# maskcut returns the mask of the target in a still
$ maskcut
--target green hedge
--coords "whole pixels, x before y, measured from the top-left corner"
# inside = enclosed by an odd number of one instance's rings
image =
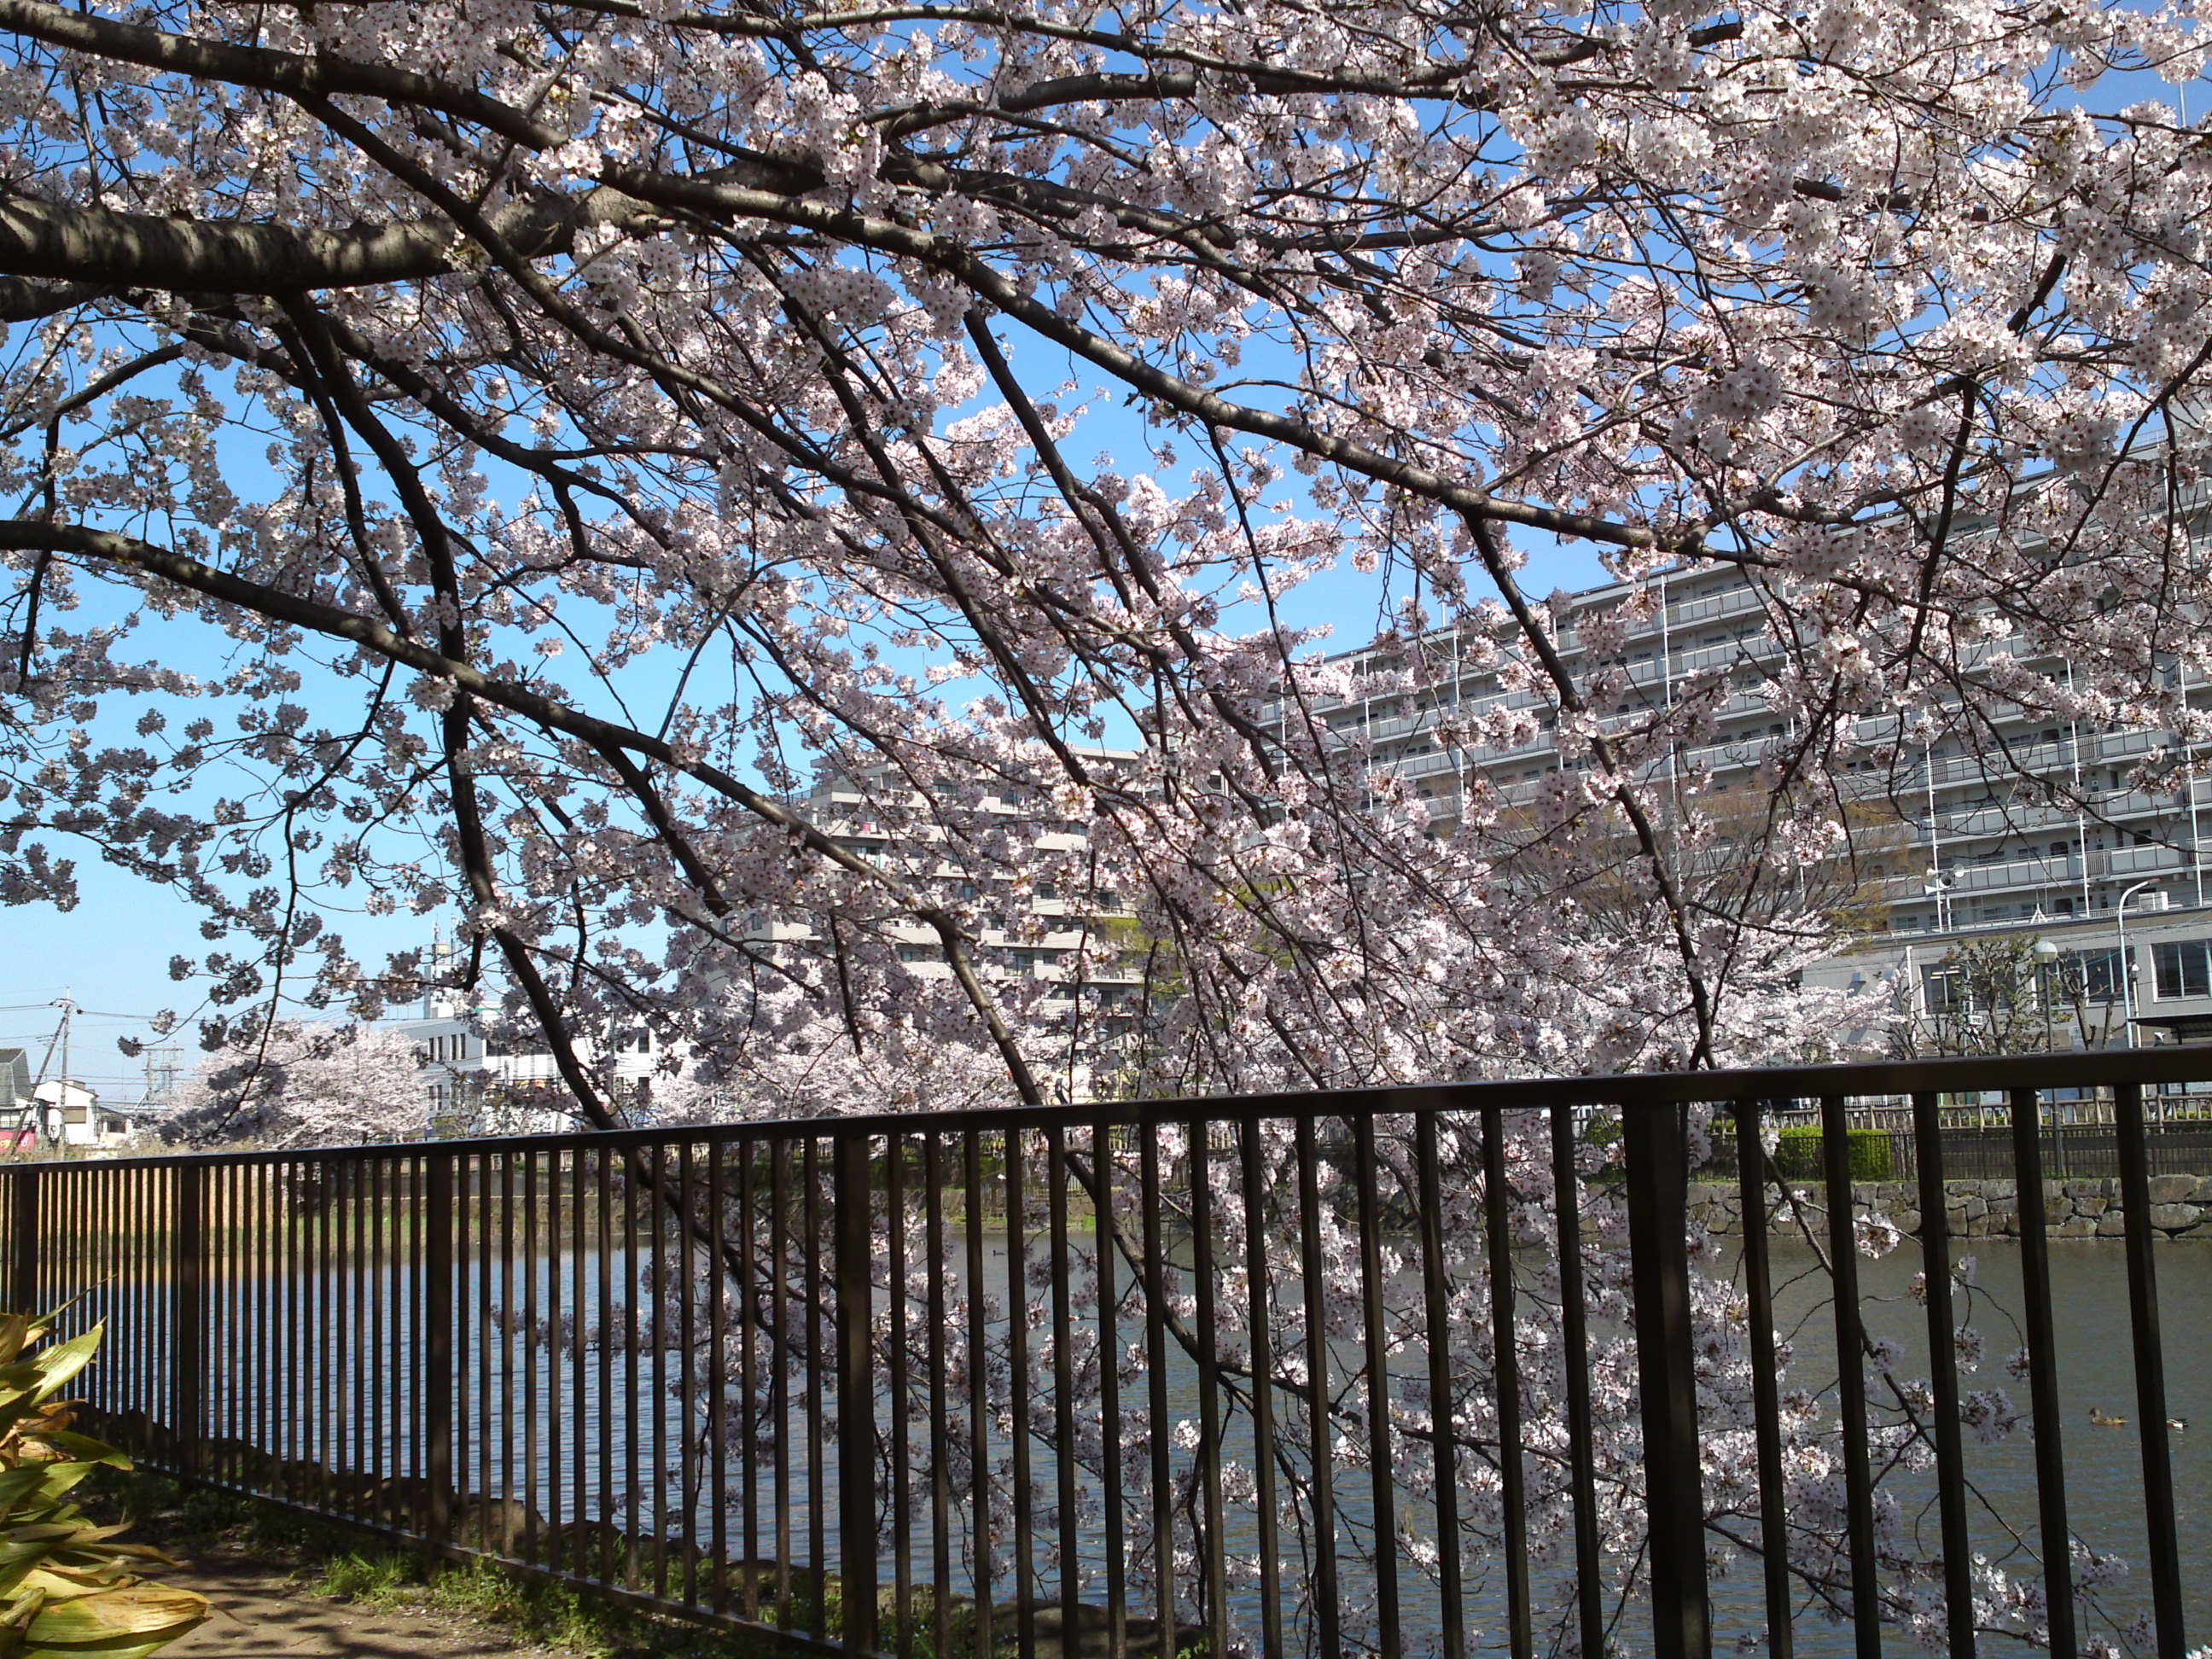
[[[1823,1181],[1826,1174],[1822,1129],[1816,1125],[1783,1126],[1773,1160],[1785,1179]],[[1851,1129],[1847,1132],[1850,1171],[1854,1181],[1884,1181],[1896,1178],[1891,1133],[1879,1129]]]

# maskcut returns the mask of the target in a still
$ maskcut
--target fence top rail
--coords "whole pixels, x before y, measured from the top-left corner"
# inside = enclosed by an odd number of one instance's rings
[[[185,1154],[62,1163],[27,1160],[0,1168],[100,1170],[400,1160],[743,1141],[765,1142],[1018,1129],[1071,1129],[1294,1117],[1394,1115],[1500,1107],[1607,1107],[1626,1110],[1680,1104],[1993,1091],[2212,1080],[2212,1043],[2005,1056],[1535,1079],[1046,1106],[1015,1105],[947,1111],[557,1133],[513,1137]]]

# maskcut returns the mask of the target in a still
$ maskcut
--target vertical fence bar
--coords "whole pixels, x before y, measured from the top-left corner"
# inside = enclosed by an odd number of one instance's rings
[[[759,1590],[761,1575],[759,1500],[759,1459],[763,1387],[759,1373],[760,1280],[763,1259],[774,1272],[775,1257],[764,1255],[758,1234],[757,1169],[761,1142],[749,1139],[740,1141],[739,1230],[743,1253],[739,1307],[739,1367],[742,1381],[742,1497],[745,1546],[740,1607],[748,1620],[760,1619]]]
[[[727,1325],[729,1266],[726,1232],[728,1196],[724,1182],[728,1142],[719,1138],[710,1145],[708,1178],[708,1235],[706,1249],[709,1350],[707,1379],[708,1480],[712,1486],[709,1550],[712,1576],[708,1606],[719,1615],[728,1611],[728,1443]]]
[[[1007,1361],[1009,1377],[1012,1516],[1014,1528],[1013,1562],[1018,1650],[1021,1659],[1030,1659],[1036,1650],[1034,1545],[1034,1518],[1031,1506],[1028,1279],[1025,1240],[1025,1200],[1021,1131],[1009,1127],[1002,1136],[1005,1184],[1007,1304]]]
[[[947,1348],[946,1244],[945,1218],[945,1183],[941,1136],[931,1131],[922,1135],[927,1307],[927,1336],[930,1423],[933,1655],[941,1657],[950,1652],[951,1603],[951,1423]]]
[[[1210,1654],[1226,1654],[1228,1622],[1224,1518],[1221,1489],[1221,1425],[1215,1304],[1216,1285],[1212,1182],[1208,1168],[1210,1121],[1198,1118],[1186,1125],[1188,1173],[1189,1181],[1200,1426],[1199,1461],[1205,1536],[1201,1540],[1200,1567],[1205,1590]]]
[[[2114,1088],[2114,1112],[2125,1231],[2139,1429],[2157,1647],[2160,1659],[2184,1659],[2185,1640],[2172,1474],[2169,1453],[2165,1376],[2148,1188],[2148,1172],[2141,1085],[2124,1082]]]
[[[1513,1247],[1512,1194],[1506,1169],[1503,1109],[1497,1105],[1486,1105],[1481,1111],[1483,1197],[1487,1237],[1509,1612],[1509,1633],[1513,1659],[1534,1659],[1527,1511],[1522,1441],[1522,1407],[1516,1322]]]
[[[1251,1400],[1257,1509],[1262,1659],[1279,1659],[1285,1654],[1274,1464],[1275,1438],[1273,1395],[1273,1348],[1268,1307],[1268,1237],[1261,1119],[1255,1114],[1239,1123],[1249,1344],[1252,1358]]]
[[[1575,1115],[1570,1107],[1549,1108],[1560,1283],[1562,1358],[1566,1383],[1577,1608],[1577,1632],[1583,1659],[1604,1659],[1606,1628],[1595,1470],[1595,1425],[1589,1367]]]
[[[969,1321],[969,1423],[974,1607],[974,1651],[979,1655],[994,1652],[993,1595],[995,1567],[990,1509],[989,1421],[991,1417],[988,1364],[988,1309],[984,1291],[983,1183],[980,1131],[971,1127],[963,1132],[965,1289]]]
[[[2031,1089],[2009,1091],[2015,1164],[2015,1192],[2024,1291],[2023,1325],[2030,1361],[2029,1376],[2039,1501],[2040,1542],[2052,1659],[2075,1659],[2077,1646],[2054,1331],[2037,1091]]]
[[[1385,1287],[1382,1261],[1382,1224],[1374,1118],[1370,1110],[1352,1115],[1360,1243],[1368,1431],[1376,1579],[1377,1632],[1382,1659],[1400,1659],[1403,1650],[1401,1633],[1397,1549],[1398,1544],[1392,1466]]]
[[[539,1156],[534,1150],[522,1152],[522,1319],[521,1330],[523,1447],[521,1535],[520,1559],[535,1565],[540,1560],[541,1473],[541,1424],[544,1418],[539,1408],[540,1329],[538,1293],[541,1263],[538,1175]]]
[[[1313,1575],[1310,1600],[1320,1652],[1332,1659],[1341,1650],[1333,1468],[1334,1450],[1330,1406],[1330,1351],[1322,1255],[1316,1121],[1310,1114],[1299,1114],[1295,1130],[1300,1212],[1300,1279],[1306,1341],[1309,1483],[1314,1519]]]
[[[670,1147],[658,1141],[639,1151],[641,1158],[650,1158],[646,1224],[649,1248],[641,1251],[636,1278],[639,1301],[646,1306],[646,1330],[650,1340],[649,1425],[650,1522],[634,1514],[633,1530],[649,1529],[652,1541],[650,1593],[663,1599],[671,1595],[668,1549],[672,1528],[668,1497],[670,1471],[667,1443],[668,1349],[665,1310],[668,1294]]]
[[[1846,1100],[1830,1095],[1821,1099],[1822,1142],[1836,1336],[1839,1407],[1852,1587],[1852,1616],[1857,1659],[1881,1659],[1881,1638],[1864,1370],[1866,1347],[1859,1303],[1856,1231]]]
[[[887,1383],[890,1405],[891,1457],[890,1490],[893,1509],[895,1644],[901,1659],[911,1659],[915,1644],[913,1541],[912,1406],[909,1370],[908,1235],[904,1175],[907,1138],[895,1134],[885,1136],[884,1155],[889,1332]]]
[[[1957,1349],[1942,1141],[1937,1095],[1923,1091],[1911,1096],[1920,1204],[1922,1256],[1930,1350],[1939,1516],[1942,1540],[1948,1651],[1951,1659],[1975,1659],[1977,1645],[1972,1595],[1972,1570],[1957,1370]]]
[[[1785,1487],[1782,1455],[1777,1355],[1773,1315],[1764,1143],[1760,1127],[1761,1103],[1753,1098],[1735,1103],[1747,1336],[1752,1376],[1768,1651],[1772,1659],[1791,1659],[1794,1645]]]
[[[1681,1108],[1662,1105],[1625,1108],[1623,1114],[1635,1331],[1643,1415],[1655,1659],[1710,1659],[1711,1640],[1686,1249],[1687,1177]]]
[[[565,1387],[568,1368],[563,1364],[563,1346],[573,1329],[571,1309],[563,1306],[566,1276],[562,1167],[565,1152],[556,1149],[547,1154],[545,1187],[546,1288],[548,1334],[545,1360],[548,1413],[546,1451],[547,1530],[544,1555],[545,1566],[556,1573],[563,1570],[572,1499],[566,1478],[571,1425],[580,1418],[582,1402]]]
[[[366,1170],[370,1185],[368,1203],[370,1253],[365,1297],[372,1310],[371,1337],[367,1358],[366,1391],[372,1406],[371,1431],[350,1462],[353,1471],[369,1476],[368,1514],[376,1522],[394,1525],[392,1452],[404,1420],[404,1401],[397,1396],[394,1385],[400,1374],[392,1363],[399,1345],[403,1317],[399,1299],[397,1218],[392,1213],[396,1183],[392,1166],[380,1158],[360,1160],[356,1166]],[[319,1175],[331,1166],[318,1163]]]
[[[1066,1196],[1069,1171],[1066,1130],[1055,1125],[1047,1132],[1048,1205],[1052,1298],[1054,1460],[1058,1502],[1060,1627],[1064,1650],[1073,1645],[1079,1626],[1080,1571],[1073,1385],[1072,1267]]]
[[[422,1425],[426,1451],[424,1474],[428,1484],[427,1543],[434,1549],[453,1543],[453,1433],[456,1373],[453,1339],[455,1321],[453,1178],[454,1154],[432,1152],[426,1158],[423,1229],[424,1326],[422,1351]]]
[[[175,1169],[171,1266],[171,1407],[179,1471],[189,1474],[201,1472],[205,1361],[204,1252],[206,1165],[195,1158],[179,1160]]]
[[[829,1640],[826,1459],[823,1435],[824,1355],[836,1334],[834,1311],[829,1331],[824,1330],[821,1141],[810,1134],[802,1141],[800,1212],[804,1231],[803,1310],[806,1387],[805,1471],[808,1519],[807,1528],[811,1601],[807,1631],[817,1640]]]
[[[619,1544],[614,1452],[614,1350],[617,1333],[613,1287],[615,1157],[603,1150],[595,1155],[597,1185],[596,1204],[597,1336],[596,1418],[600,1550],[599,1577],[612,1584],[629,1553]],[[479,1250],[479,1277],[486,1273],[488,1251]]]
[[[878,1560],[874,1482],[875,1407],[872,1343],[872,1317],[871,1246],[870,1140],[860,1134],[837,1137],[834,1174],[836,1330],[838,1341],[838,1469],[842,1638],[848,1650],[865,1653],[874,1646]]]
[[[1174,1498],[1171,1475],[1166,1319],[1168,1290],[1158,1125],[1147,1125],[1139,1129],[1139,1195],[1144,1255],[1146,1352],[1156,1618],[1161,1651],[1171,1650],[1176,1644]]]
[[[1419,1238],[1424,1292],[1442,1611],[1443,1659],[1463,1659],[1466,1650],[1455,1433],[1449,1333],[1450,1297],[1445,1263],[1440,1150],[1437,1112],[1423,1112],[1417,1117],[1415,1159],[1420,1201]],[[1499,1413],[1498,1457],[1505,1475],[1505,1502],[1508,1510],[1517,1508],[1519,1467],[1508,1424],[1504,1379],[1511,1364],[1500,1350],[1497,1402]],[[1509,1623],[1516,1659],[1526,1659],[1519,1644],[1525,1615],[1525,1551],[1517,1563],[1509,1562]],[[1486,1209],[1495,1206],[1495,1188],[1484,1192]],[[1494,1273],[1498,1258],[1493,1249],[1490,1262]],[[1510,1577],[1516,1564],[1522,1571],[1516,1583]],[[1486,1145],[1483,1164],[1487,1179],[1489,1170]],[[1486,1113],[1483,1131],[1487,1135],[1491,1122]]]
[[[1122,1443],[1119,1387],[1121,1353],[1117,1326],[1116,1250],[1117,1234],[1114,1215],[1114,1165],[1109,1127],[1103,1122],[1093,1127],[1091,1139],[1094,1197],[1094,1254],[1098,1313],[1103,1500],[1108,1625],[1106,1659],[1127,1659],[1127,1570],[1122,1485]]]

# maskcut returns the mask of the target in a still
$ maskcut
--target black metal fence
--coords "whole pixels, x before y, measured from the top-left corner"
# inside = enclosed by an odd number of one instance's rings
[[[1868,1659],[1906,1627],[1960,1659],[2012,1640],[2072,1656],[2108,1629],[2179,1659],[2191,1597],[2177,1528],[2156,1277],[2142,1085],[2212,1073],[2207,1053],[2172,1049],[2063,1057],[1535,1082],[14,1167],[6,1175],[11,1299],[108,1326],[87,1395],[106,1429],[155,1466],[416,1540],[803,1645],[912,1656],[1340,1652],[1699,1655],[1744,1637],[1783,1658],[1844,1643]],[[2139,1488],[2123,1520],[2069,1518],[2068,1436],[2042,1209],[2021,1213],[2015,1299],[2026,1407],[1983,1382],[1960,1325],[1997,1291],[1960,1269],[1943,1231],[1942,1092],[2009,1090],[2019,1177],[2038,1181],[2045,1157],[2035,1089],[2110,1085],[2127,1234],[2104,1258],[2129,1312]],[[1832,1176],[1843,1176],[1852,1098],[1911,1096],[1925,1227],[1911,1297],[1871,1297],[1848,1206],[1818,1224],[1816,1296],[1758,1227],[1722,1248],[1686,1226],[1688,1161],[1702,1134],[1739,1145],[1746,1209],[1786,1202],[1758,1158],[1762,1100],[1820,1098]],[[2123,1545],[2148,1567],[2125,1581],[2066,1564],[2078,1544],[2094,1564]]]

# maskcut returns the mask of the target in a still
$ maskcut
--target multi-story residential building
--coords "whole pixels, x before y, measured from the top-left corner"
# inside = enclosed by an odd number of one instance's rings
[[[2212,1035],[2212,927],[2203,831],[2212,828],[2212,779],[2156,793],[2130,788],[2125,774],[2150,750],[2179,745],[2174,733],[2096,731],[2022,717],[1996,729],[2010,759],[2004,773],[1947,739],[1887,772],[1863,775],[1864,884],[1856,897],[1861,933],[1847,952],[1807,972],[1808,984],[1893,984],[1901,1015],[1947,1010],[1959,980],[1945,959],[1962,940],[2031,933],[2051,942],[2038,963],[2079,1015],[2053,1026],[2052,1041],[2141,1042],[2160,1034]],[[1508,806],[1528,803],[1560,759],[1549,731],[1538,726],[1518,748],[1461,747],[1441,739],[1449,715],[1538,705],[1535,695],[1506,690],[1493,672],[1462,666],[1473,632],[1461,629],[1408,642],[1389,639],[1340,658],[1358,689],[1315,710],[1333,729],[1359,732],[1380,766],[1409,782],[1440,823],[1455,819],[1468,781],[1485,779]],[[1770,667],[1782,649],[1765,628],[1761,598],[1737,572],[1714,570],[1670,579],[1650,618],[1628,625],[1626,688],[1613,715],[1632,716],[1678,695],[1684,682],[1717,670]],[[1786,728],[1750,684],[1720,703],[1711,743],[1666,763],[1724,786],[1747,778]],[[1608,585],[1574,596],[1577,617],[1608,612],[1629,596],[1626,587]],[[2014,787],[2022,775],[2057,781],[2079,807],[2042,805]],[[1559,641],[1569,665],[1579,665],[1583,647],[1571,623]]]
[[[550,1050],[516,1050],[488,1045],[481,1032],[490,1006],[469,1005],[457,992],[435,986],[425,992],[417,1018],[391,1021],[385,1028],[415,1040],[423,1050],[426,1115],[433,1132],[450,1135],[509,1134],[557,1132],[576,1127],[568,1089]],[[654,1066],[652,1035],[642,1029],[613,1033],[607,1039],[617,1087],[651,1075]],[[441,975],[451,968],[453,948],[441,939],[433,945],[433,961]]]
[[[1079,823],[1048,820],[1030,842],[1025,868],[965,863],[937,830],[894,829],[879,816],[900,793],[886,775],[861,780],[829,773],[797,805],[807,818],[847,848],[892,867],[909,884],[958,902],[976,903],[983,917],[976,954],[981,977],[993,981],[1029,977],[1042,981],[1046,1007],[1073,1006],[1079,994],[1109,1028],[1124,1021],[1115,1012],[1137,994],[1135,981],[1078,955],[1121,910],[1119,895],[1090,883],[1062,884],[1054,871],[1079,863],[1087,839]],[[950,978],[935,931],[912,919],[894,918],[883,924],[900,957],[919,978]],[[817,937],[818,919],[805,915],[775,915],[762,912],[747,918],[749,937],[787,948]],[[1008,788],[986,790],[980,806],[985,815],[1034,824],[1048,805]],[[1140,758],[1131,750],[1085,747],[1077,751],[1101,769],[1126,764]],[[896,846],[901,839],[944,848],[939,855],[923,857]]]

